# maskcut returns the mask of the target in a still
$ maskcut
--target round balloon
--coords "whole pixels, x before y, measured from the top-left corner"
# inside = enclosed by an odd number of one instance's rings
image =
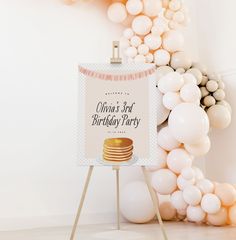
[[[176,52],[172,54],[171,59],[171,64],[170,62],[171,67],[175,69],[182,68],[186,70],[187,70],[191,67],[192,63],[191,59],[189,58],[185,52],[181,51],[177,52]]]
[[[163,48],[170,52],[182,51],[184,43],[184,38],[181,32],[174,30],[169,30],[163,34],[163,45],[162,43]]]
[[[109,7],[107,11],[107,13],[109,20],[113,21],[111,22],[119,23],[123,22],[126,18],[127,17],[127,13],[125,5],[121,3],[117,2],[116,3],[112,3]]]

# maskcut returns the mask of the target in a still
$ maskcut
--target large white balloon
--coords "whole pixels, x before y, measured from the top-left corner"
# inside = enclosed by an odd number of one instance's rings
[[[109,7],[107,11],[108,18],[113,22],[117,23],[121,23],[122,22],[126,19],[127,15],[127,13],[125,5],[121,3],[117,2],[116,3],[112,3]]]
[[[184,83],[184,82],[183,78],[181,74],[177,72],[171,72],[167,74],[160,79],[159,79],[158,83],[158,87],[161,92],[164,93],[171,92],[175,92],[180,90]]]
[[[124,217],[131,222],[136,223],[145,223],[150,221],[154,218],[155,214],[155,212],[148,188],[145,182],[141,181],[134,181],[136,182],[131,182],[124,186],[124,187],[121,191],[121,195],[120,204],[121,212]]]
[[[176,187],[177,187],[176,182],[177,178],[175,174],[171,171],[168,169],[160,169],[152,174],[152,185],[153,187],[159,194],[166,195],[170,194],[175,191]]]
[[[167,165],[169,168],[170,169],[177,174],[180,174],[182,170],[183,169],[192,165],[192,161],[191,157],[184,149],[178,148],[176,149],[174,149],[170,152],[169,153],[167,157]]]
[[[132,15],[136,15],[142,12],[143,8],[143,4],[142,1],[138,0],[129,0],[128,2],[127,0],[126,6],[128,13]]]
[[[132,28],[135,33],[139,35],[145,35],[149,33],[151,29],[152,25],[152,22],[150,18],[144,15],[140,15],[140,16],[135,17],[132,23]]]
[[[211,144],[210,140],[208,136],[204,136],[200,141],[194,144],[186,144],[184,145],[186,150],[191,154],[195,156],[202,156],[208,153],[210,149],[211,145]]]
[[[176,52],[172,54],[171,59],[171,64],[170,64],[172,68],[176,69],[180,68],[184,68],[186,70],[190,68],[192,64],[192,62],[188,55],[185,52],[181,51],[177,52]]]
[[[144,8],[143,13],[144,11],[144,14],[150,17],[154,17],[157,16],[162,9],[162,4],[160,0],[143,0]]]
[[[162,43],[163,48],[170,52],[182,51],[184,44],[184,38],[182,33],[178,31],[174,30],[170,30],[170,31],[164,33],[163,36],[163,45]]]
[[[157,119],[157,126],[161,125],[168,117],[170,112],[170,110],[168,110],[168,109],[164,107],[162,100],[163,96],[161,92],[157,89],[157,112],[158,110]]]
[[[193,144],[197,142],[202,138],[207,135],[207,134],[209,130],[209,121],[207,115],[204,110],[200,107],[193,103],[181,103],[173,109],[169,116],[169,118],[168,122],[170,130],[173,135],[178,141],[189,144]]]
[[[207,110],[207,114],[209,118],[210,124],[212,127],[216,128],[223,129],[229,126],[229,125],[231,121],[231,115],[229,111],[225,106],[217,104],[217,105],[212,106]]]
[[[170,56],[169,52],[163,49],[161,49],[157,50],[154,54],[154,61],[157,66],[164,66],[168,64],[170,60]]]
[[[168,127],[165,127],[163,128],[159,131],[157,141],[160,146],[164,149],[168,151],[170,151],[174,149],[179,147],[181,143],[176,140],[171,133]]]

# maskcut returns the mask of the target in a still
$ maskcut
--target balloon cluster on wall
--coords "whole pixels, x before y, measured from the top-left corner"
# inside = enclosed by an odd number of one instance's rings
[[[193,165],[194,158],[205,155],[210,149],[211,143],[208,135],[210,127],[222,129],[227,128],[231,121],[231,107],[225,100],[224,84],[219,75],[214,73],[207,73],[205,67],[198,63],[193,63],[183,50],[184,38],[180,29],[189,21],[186,8],[181,0],[119,0],[111,2],[107,10],[107,16],[112,22],[124,24],[125,28],[121,40],[121,44],[129,62],[156,63],[158,111],[157,125],[159,129],[157,138],[158,144],[158,156],[155,166],[149,167],[152,178],[152,185],[156,192],[158,197],[165,195],[165,201],[160,202],[161,215],[164,220],[187,220],[191,222],[200,222],[218,226],[229,224],[236,225],[236,190],[234,186],[226,183],[213,182],[205,178],[201,170]],[[142,223],[152,220],[155,214],[146,185],[140,181],[128,183],[123,189],[121,196],[121,210],[124,216],[131,222]],[[64,0],[68,3],[73,3],[77,0]]]

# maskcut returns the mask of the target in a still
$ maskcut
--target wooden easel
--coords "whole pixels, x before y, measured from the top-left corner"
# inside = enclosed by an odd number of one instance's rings
[[[156,194],[152,188],[150,180],[149,175],[145,167],[146,166],[141,166],[145,181],[147,185],[153,204],[154,208],[156,212],[157,219],[158,219],[163,237],[164,240],[168,240],[164,227],[164,226],[160,213],[158,204],[158,200]],[[80,201],[75,220],[73,226],[72,231],[70,236],[70,240],[75,240],[76,231],[83,206],[87,191],[91,177],[94,167],[95,166],[90,166],[87,175],[85,183]],[[112,166],[112,168],[116,173],[116,193],[117,213],[117,230],[120,230],[120,196],[119,177],[120,166],[118,165],[114,165],[116,166]],[[111,64],[120,64],[122,61],[119,55],[119,42],[114,40],[113,45],[113,56],[111,59]]]

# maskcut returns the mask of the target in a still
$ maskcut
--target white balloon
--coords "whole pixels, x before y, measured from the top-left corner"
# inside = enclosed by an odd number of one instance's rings
[[[126,7],[129,14],[133,15],[137,15],[142,12],[143,8],[143,4],[142,1],[138,0],[128,0],[126,3]]]
[[[195,77],[193,77],[195,76],[189,73],[185,73],[181,76],[183,76],[184,82],[185,84],[189,83],[193,83],[193,84],[197,85],[197,81]]]
[[[177,179],[177,185],[180,190],[184,190],[186,187],[191,186],[195,183],[195,179],[194,178],[190,180],[186,180],[185,177],[184,179],[182,175],[179,175]]]
[[[191,154],[195,156],[202,156],[208,153],[210,149],[211,145],[211,144],[210,140],[208,136],[204,136],[200,141],[194,144],[184,144],[186,150]]]
[[[232,109],[230,105],[227,101],[223,100],[218,102],[217,103],[217,104],[225,106],[229,111],[231,115],[232,113]]]
[[[138,47],[142,42],[141,38],[135,35],[136,36],[131,37],[130,42],[133,47]]]
[[[134,33],[132,29],[130,28],[126,28],[123,32],[123,36],[128,39],[131,39],[134,35]]]
[[[201,201],[202,195],[200,190],[195,186],[190,186],[186,187],[183,191],[183,197],[186,203],[187,202],[189,205],[194,206],[198,205]]]
[[[182,75],[177,72],[171,72],[167,74],[160,79],[159,79],[158,83],[158,87],[161,92],[163,93],[172,92],[176,92],[180,90],[184,83],[184,81]]]
[[[192,167],[186,167],[182,169],[181,174],[181,175],[184,179],[189,180],[193,179],[195,177],[195,173]]]
[[[177,0],[171,0],[169,3],[169,8],[174,11],[176,11],[180,9],[181,7],[181,1]]]
[[[170,60],[170,56],[169,52],[163,49],[158,49],[160,50],[155,51],[154,56],[155,61],[154,59],[154,61],[157,66],[164,66],[168,64]]]
[[[132,23],[132,28],[135,33],[139,35],[145,35],[149,33],[151,29],[152,25],[152,22],[150,18],[144,15],[140,15],[140,16],[135,17]]]
[[[210,125],[215,128],[223,129],[229,126],[229,125],[231,121],[231,115],[229,111],[225,106],[217,104],[212,106],[207,110],[207,114],[210,122]]]
[[[154,165],[146,166],[146,168],[150,171],[156,171],[158,170],[166,167],[167,152],[163,149],[161,147],[157,146],[157,157],[155,161],[155,164]]]
[[[187,217],[188,221],[200,223],[198,222],[202,222],[205,219],[206,215],[206,213],[202,210],[201,206],[197,205],[199,206],[189,206],[187,209]]]
[[[124,187],[121,191],[121,195],[120,204],[121,212],[124,217],[131,222],[136,223],[145,223],[150,221],[154,218],[155,214],[155,212],[152,201],[149,191],[145,182],[141,181],[134,181],[136,182],[131,182],[124,186]]]
[[[180,23],[184,22],[185,18],[185,16],[183,12],[182,11],[178,11],[174,13],[173,17],[173,21],[174,21],[178,23]]]
[[[159,207],[160,211],[161,218],[166,221],[168,221],[173,220],[176,216],[176,210],[173,206],[171,202],[167,201],[163,202],[162,202]]]
[[[214,185],[210,180],[206,179],[201,179],[197,181],[196,185],[200,190],[202,193],[203,194],[212,193],[214,190]]]
[[[146,57],[146,62],[148,63],[152,63],[154,59],[154,57],[152,53],[148,53],[145,57]]]
[[[145,63],[146,61],[146,60],[145,56],[144,56],[140,54],[139,53],[136,57],[135,55],[134,62],[137,63]]]
[[[139,45],[138,49],[138,53],[142,55],[147,55],[149,52],[149,47],[147,45],[143,44]]]
[[[178,191],[173,192],[171,196],[171,200],[172,204],[175,208],[179,210],[186,209],[188,205],[185,201],[183,197],[183,192],[178,190]]]
[[[175,72],[174,71],[171,67],[167,66],[161,66],[157,68],[156,73],[157,82],[158,82],[160,78],[171,72]]]
[[[166,108],[165,108],[162,102],[162,100],[163,96],[161,92],[157,89],[157,108],[158,112],[157,117],[157,126],[161,125],[168,117],[170,112],[171,111]]]
[[[219,211],[221,207],[221,203],[219,198],[214,194],[210,193],[204,195],[201,201],[201,206],[204,211],[210,214],[214,214],[218,212]]]
[[[127,38],[123,37],[121,37],[120,40],[120,46],[122,50],[127,49],[129,46],[130,48],[130,42]]]
[[[169,116],[168,122],[170,130],[175,138],[179,141],[183,143],[193,144],[199,141],[202,137],[206,136],[209,130],[209,121],[207,115],[203,109],[195,104],[191,103],[181,103],[173,109]],[[159,83],[162,80],[160,79]]]
[[[108,8],[107,13],[109,20],[113,21],[111,22],[119,23],[123,22],[126,18],[127,16],[127,12],[124,4],[117,2],[116,3],[112,3]]]
[[[191,167],[192,163],[192,160],[190,156],[184,149],[179,148],[171,150],[167,156],[167,164],[168,168],[174,172],[174,173],[179,174],[180,174],[183,168],[187,167]]]
[[[169,31],[164,33],[163,36],[163,45],[162,43],[163,48],[170,52],[182,51],[184,44],[184,38],[181,32],[175,30],[171,30]]]
[[[207,221],[208,223],[213,225],[216,226],[222,226],[227,224],[228,220],[228,212],[227,208],[221,207],[221,209],[215,214],[208,214],[207,217]]]
[[[187,69],[187,73],[193,74],[197,81],[198,86],[201,82],[203,77],[203,76],[200,70],[196,68],[192,68],[188,70]]]
[[[176,176],[173,172],[168,169],[160,169],[152,174],[152,185],[153,187],[159,194],[166,195],[170,194],[175,191],[176,187],[177,187],[176,182],[177,177]]]
[[[182,101],[180,97],[180,94],[176,92],[166,92],[168,93],[164,94],[163,99],[163,104],[167,109],[172,110],[179,104],[183,102]]]
[[[192,64],[192,62],[190,58],[185,52],[181,51],[177,52],[176,52],[172,54],[171,59],[171,67],[173,67],[175,69],[180,68],[184,68],[186,70],[190,68]]]
[[[158,49],[161,45],[162,41],[160,36],[151,34],[147,34],[149,35],[146,35],[144,39],[144,43],[152,50],[154,50]]]
[[[179,147],[181,143],[176,140],[172,135],[168,127],[165,127],[161,129],[158,134],[157,141],[160,146],[164,149],[168,151],[170,151],[174,149]]]
[[[180,91],[180,95],[181,99],[185,101],[186,102],[195,102],[201,99],[201,92],[199,88],[196,84],[192,83],[188,83],[186,84],[182,87]]]
[[[131,57],[132,58],[136,56],[137,54],[137,48],[136,48],[132,46],[130,47],[129,47],[125,50],[125,54],[127,57]]]
[[[204,178],[203,172],[197,167],[194,166],[192,167],[195,173],[195,179],[196,181],[200,180]]]
[[[162,4],[160,0],[143,0],[144,8],[143,13],[144,11],[144,14],[150,17],[154,17],[157,16],[162,9]]]
[[[207,75],[207,70],[206,66],[201,63],[197,62],[194,62],[193,65],[193,67],[198,69],[203,73],[201,74]]]

